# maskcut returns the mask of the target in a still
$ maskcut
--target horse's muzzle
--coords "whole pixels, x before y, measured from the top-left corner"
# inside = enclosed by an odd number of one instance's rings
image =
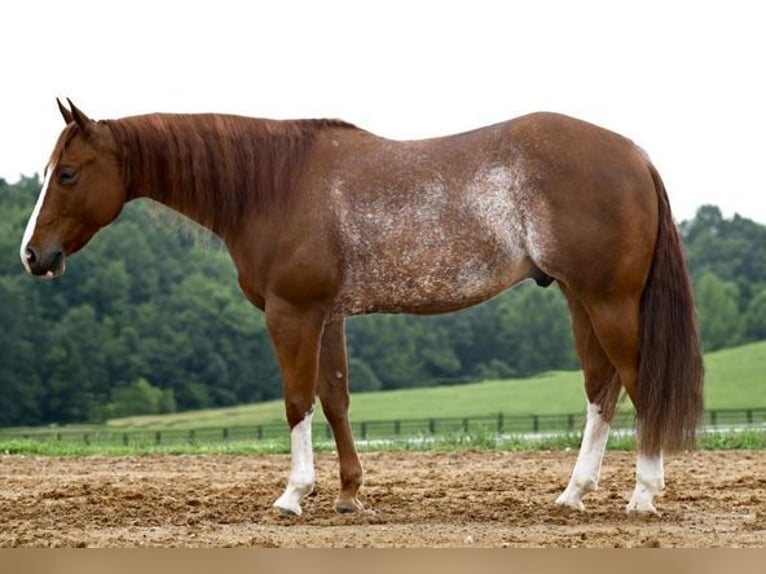
[[[65,254],[61,248],[50,249],[46,252],[42,253],[30,246],[27,246],[24,252],[25,266],[31,274],[42,277],[46,279],[52,279],[63,274],[65,270]]]

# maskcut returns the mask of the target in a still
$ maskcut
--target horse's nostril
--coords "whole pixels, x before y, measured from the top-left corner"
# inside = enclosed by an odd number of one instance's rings
[[[37,260],[37,255],[35,251],[31,247],[27,247],[25,253],[26,259],[29,264],[34,264]]]

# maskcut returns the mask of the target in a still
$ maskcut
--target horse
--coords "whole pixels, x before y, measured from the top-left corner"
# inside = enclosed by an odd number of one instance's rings
[[[663,454],[692,447],[702,408],[703,362],[689,273],[662,179],[646,153],[628,138],[578,119],[550,112],[538,112],[457,135],[412,141],[392,141],[340,120],[275,120],[216,114],[152,114],[94,121],[67,99],[68,107],[56,100],[65,124],[46,166],[42,188],[21,240],[20,258],[27,272],[50,280],[63,274],[67,259],[118,216],[126,202],[148,197],[208,228],[222,239],[237,269],[239,286],[248,300],[262,312],[281,373],[286,416],[290,429],[291,465],[286,487],[273,506],[284,515],[301,515],[301,501],[315,489],[311,423],[317,394],[334,435],[339,461],[340,489],[334,504],[337,513],[363,510],[358,494],[364,477],[350,427],[345,318],[366,313],[440,314],[478,304],[528,278],[543,286],[556,282],[567,301],[587,399],[586,419],[579,453],[568,484],[554,504],[583,511],[583,496],[597,487],[610,426],[623,388],[635,407],[637,444],[635,487],[626,508],[629,513],[656,513],[654,497],[664,488]]]

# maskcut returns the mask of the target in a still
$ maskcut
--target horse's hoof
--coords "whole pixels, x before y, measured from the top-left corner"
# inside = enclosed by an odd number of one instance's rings
[[[300,504],[305,498],[314,492],[314,485],[312,481],[311,483],[299,484],[290,483],[282,495],[274,502],[273,507],[283,516],[299,516],[303,513]]]
[[[639,504],[632,501],[626,506],[626,513],[631,516],[642,517],[658,517],[661,515],[654,506],[654,505],[650,503],[646,504]]]
[[[654,505],[655,492],[659,490],[665,485],[661,485],[654,492],[640,485],[637,485],[626,507],[626,512],[628,515],[643,516],[660,516]]]
[[[302,515],[302,510],[299,504],[292,503],[281,499],[274,502],[273,508],[280,516],[287,517],[296,517]]]
[[[582,501],[574,498],[566,497],[562,494],[563,495],[559,496],[555,502],[557,508],[563,511],[583,512],[585,511],[585,507]]]
[[[302,512],[300,508],[296,509],[284,508],[274,506],[274,511],[280,516],[289,518],[301,516]]]
[[[360,512],[364,510],[363,506],[356,497],[348,499],[337,499],[335,505],[335,511],[340,514]]]

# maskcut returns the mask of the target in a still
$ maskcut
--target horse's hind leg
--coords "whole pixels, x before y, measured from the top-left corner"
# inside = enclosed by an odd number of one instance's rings
[[[583,510],[582,497],[587,493],[596,489],[598,484],[601,466],[612,419],[621,388],[620,382],[614,367],[607,356],[596,335],[587,311],[569,290],[562,285],[562,290],[566,296],[570,307],[575,344],[584,374],[586,395],[588,400],[587,418],[579,454],[571,478],[565,490],[555,502],[559,506]]]
[[[348,416],[349,401],[347,355],[345,338],[344,321],[340,319],[328,323],[325,328],[321,344],[318,388],[318,392],[325,415],[333,431],[340,463],[340,473],[341,491],[335,503],[335,510],[342,513],[361,510],[362,506],[356,497],[362,482],[363,471],[355,448]]]
[[[630,296],[626,294],[617,299],[588,304],[588,311],[596,334],[607,356],[618,372],[621,381],[637,410],[639,422],[643,414],[637,401],[638,395],[638,366],[641,336],[640,317],[640,295]],[[664,488],[664,475],[662,453],[646,454],[641,451],[641,429],[639,424],[638,435],[638,454],[636,468],[636,486],[627,507],[628,513],[657,513],[653,503],[655,495]]]

